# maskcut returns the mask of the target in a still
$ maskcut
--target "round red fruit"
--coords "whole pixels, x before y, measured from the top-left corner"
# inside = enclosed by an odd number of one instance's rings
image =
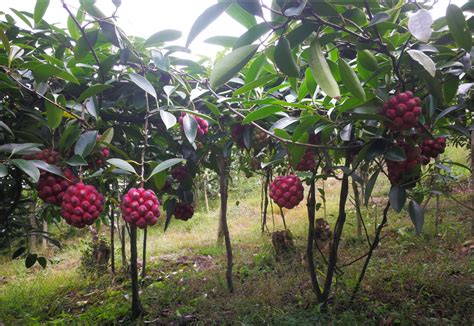
[[[180,165],[172,169],[171,174],[173,178],[174,179],[179,182],[183,182],[189,175],[188,168],[187,170],[186,166]]]
[[[270,196],[273,200],[278,206],[283,207],[290,209],[296,206],[303,200],[304,196],[304,189],[301,180],[295,175],[291,175],[287,176],[278,176],[270,185]]]
[[[102,194],[98,192],[94,186],[84,184],[83,182],[75,184],[69,186],[64,194],[61,206],[61,214],[68,224],[78,228],[82,228],[93,223],[99,216],[103,209],[104,198]]]
[[[301,160],[296,167],[297,172],[298,171],[311,171],[315,169],[316,163],[315,156],[315,152],[309,148],[305,151],[305,152]]]
[[[186,221],[190,219],[193,216],[194,212],[194,208],[192,204],[190,204],[182,202],[178,202],[175,207],[174,212],[175,218],[181,220]]]
[[[122,215],[125,221],[130,224],[138,227],[142,229],[146,227],[156,224],[160,214],[160,204],[156,195],[152,190],[141,188],[132,188],[123,196],[121,205]]]
[[[203,136],[208,133],[208,129],[209,127],[208,122],[204,119],[195,115],[191,114],[187,115],[190,116],[196,121],[197,125],[197,136]],[[182,112],[180,117],[179,118],[179,123],[182,130],[184,130],[183,122],[185,117],[187,113],[183,112]]]

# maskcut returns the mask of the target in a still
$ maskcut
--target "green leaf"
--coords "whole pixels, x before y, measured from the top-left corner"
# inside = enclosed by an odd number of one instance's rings
[[[100,136],[99,141],[102,143],[110,144],[112,140],[114,135],[114,131],[113,127],[110,127]]]
[[[63,116],[63,110],[62,110],[55,105],[49,102],[50,101],[45,101],[46,114],[49,127],[53,130],[57,128],[61,125],[61,123]],[[54,102],[55,102],[55,100],[52,96],[48,96],[48,98]]]
[[[63,171],[58,167],[54,165],[49,164],[41,160],[30,160],[30,162],[34,164],[38,169],[46,171],[59,176],[64,176]]]
[[[198,126],[196,121],[190,114],[186,113],[183,119],[183,127],[185,135],[188,140],[191,144],[194,143],[195,138],[196,138]]]
[[[388,20],[391,18],[389,14],[385,12],[380,12],[375,14],[367,26],[369,27],[380,23]]]
[[[232,48],[238,38],[233,36],[214,36],[204,40],[204,43],[207,43],[222,46],[228,48]]]
[[[422,9],[410,16],[408,23],[408,28],[411,34],[417,39],[423,42],[428,42],[431,36],[432,32],[432,28],[433,20],[429,11],[425,9]]]
[[[435,77],[436,73],[436,68],[435,64],[431,58],[423,52],[418,50],[413,50],[413,49],[407,51],[411,58],[419,63],[432,77]]]
[[[366,185],[365,194],[364,193],[365,199],[365,205],[368,205],[372,192],[376,183],[376,181],[380,172],[380,169],[377,169],[372,175],[368,181]]]
[[[227,8],[226,13],[236,21],[247,29],[249,29],[253,27],[253,26],[257,24],[256,19],[253,15],[249,13],[245,10],[235,3],[231,3],[231,5]],[[230,2],[232,1],[224,0],[219,0],[219,2]]]
[[[66,165],[67,164],[71,166],[83,166],[88,165],[88,163],[81,155],[75,154],[77,155],[74,155],[66,161]]]
[[[154,97],[156,100],[157,98],[157,94],[152,84],[144,77],[138,74],[134,73],[129,73],[130,80],[147,93]]]
[[[28,268],[32,267],[36,262],[37,258],[37,254],[28,254],[25,260],[25,267]]]
[[[291,52],[290,44],[288,40],[284,37],[281,37],[276,46],[274,56],[276,65],[282,72],[288,76],[293,77],[299,77],[299,68]]]
[[[162,120],[165,125],[166,129],[169,129],[175,125],[177,121],[176,117],[172,114],[171,113],[164,110],[160,110],[160,116]]]
[[[38,143],[22,143],[18,144],[10,144],[12,145],[11,150],[11,156],[33,149],[37,149],[37,148],[42,145]]]
[[[47,264],[47,261],[45,257],[38,257],[37,260],[38,264],[42,266],[42,268],[46,268]],[[40,1],[42,0],[38,0]]]
[[[34,19],[35,25],[39,24],[41,21],[49,5],[50,1],[51,0],[37,0],[36,3],[34,11]]]
[[[97,84],[90,86],[88,89],[81,93],[81,94],[78,99],[78,102],[82,102],[88,98],[94,96],[99,93],[105,91],[103,90],[109,89],[112,87],[111,85]]]
[[[144,46],[146,48],[166,42],[173,41],[179,39],[182,35],[181,31],[170,29],[167,29],[160,31],[152,35],[145,41]]]
[[[306,146],[296,145],[291,144],[289,145],[288,146],[288,151],[290,156],[291,164],[294,168],[298,165],[302,158],[306,150]],[[304,132],[296,141],[298,142],[307,143],[308,141],[309,136],[307,132]]]
[[[389,196],[389,200],[392,207],[397,213],[401,212],[405,203],[406,199],[406,190],[402,187],[398,185],[393,185],[390,190]]]
[[[410,200],[408,209],[410,217],[415,227],[417,235],[421,233],[424,222],[424,212],[422,208],[415,200]]]
[[[465,108],[461,105],[456,105],[445,109],[441,112],[440,112],[438,116],[437,115],[434,121],[434,124],[442,118],[451,113],[460,109],[464,109]]]
[[[72,18],[73,17],[68,16],[67,21],[67,27],[70,34],[73,39],[79,39],[81,34],[80,35],[80,30]],[[76,19],[80,24],[83,20],[85,15],[85,10],[81,7],[80,6],[76,15]]]
[[[15,259],[22,255],[26,250],[28,248],[24,247],[19,247],[12,255],[11,259]]]
[[[156,174],[166,170],[171,167],[178,164],[187,161],[181,158],[171,158],[173,159],[169,159],[160,163],[153,169],[148,178],[149,179],[155,175]]]
[[[75,145],[74,149],[74,153],[80,155],[84,158],[88,156],[91,152],[95,146],[98,132],[96,131],[87,131],[81,135]]]
[[[285,110],[285,108],[281,106],[272,105],[268,105],[260,108],[250,113],[243,119],[242,124],[247,124],[253,122],[253,121],[265,118],[274,114]]]
[[[6,165],[0,163],[0,178],[2,178],[8,175],[8,169]]]
[[[405,153],[401,147],[397,146],[393,146],[386,152],[385,157],[386,159],[392,161],[401,162],[406,160],[406,156]]]
[[[295,28],[286,35],[287,40],[289,41],[290,47],[292,49],[303,42],[304,40],[316,30],[317,26],[316,24],[310,23],[309,23],[305,21],[299,26]]]
[[[237,4],[252,15],[257,16],[263,17],[263,14],[261,6],[259,0],[236,0]]]
[[[21,159],[12,159],[10,162],[14,165],[21,169],[24,173],[31,177],[34,182],[38,182],[40,176],[40,172],[38,168],[31,162],[27,160]]]
[[[80,84],[76,77],[68,72],[50,64],[40,64],[33,68],[32,71],[33,75],[36,81],[36,82],[40,82],[45,81],[50,77],[55,77],[69,81],[76,84]]]
[[[266,23],[264,22],[250,28],[250,29],[238,38],[233,45],[234,50],[240,47],[251,44],[265,34],[271,30],[270,26]]]
[[[134,168],[131,164],[124,160],[115,158],[111,158],[113,159],[108,159],[107,162],[108,163],[118,168],[136,175],[137,174]]]
[[[364,101],[366,100],[366,96],[363,88],[357,76],[353,70],[347,62],[343,58],[339,58],[338,63],[339,61],[339,71],[344,85],[347,89],[351,93],[358,98]]]
[[[210,78],[210,83],[213,88],[215,88],[223,84],[229,80],[238,72],[244,67],[247,62],[251,59],[258,49],[258,45],[247,45],[239,48],[233,51],[224,57],[216,63],[212,70]]]
[[[186,43],[187,48],[191,43],[203,30],[226,10],[230,6],[231,2],[222,2],[214,5],[206,9],[196,20],[193,24],[189,33]]]
[[[340,98],[340,92],[339,87],[333,75],[325,58],[318,40],[316,38],[311,44],[310,48],[310,52],[309,65],[313,74],[314,78],[323,91],[329,96],[333,98]]]
[[[91,50],[90,51],[89,45],[93,48],[96,42],[97,42],[99,29],[95,30],[89,31],[84,34],[87,36],[81,36],[77,42],[75,47],[74,49],[74,53],[75,59],[79,61],[83,59],[89,54]]]
[[[469,53],[472,47],[472,36],[470,31],[468,27],[463,13],[461,9],[454,4],[450,4],[447,8],[446,17],[449,29],[458,47],[465,49]]]
[[[233,96],[237,96],[245,93],[256,88],[271,82],[279,76],[275,74],[270,74],[272,75],[266,75],[256,80],[251,81],[251,82],[246,84],[238,89],[234,92]]]
[[[358,64],[359,64],[364,68],[370,71],[376,71],[379,67],[376,57],[374,56],[370,50],[362,50],[357,52],[357,58]]]
[[[4,31],[1,27],[0,29],[0,38],[4,47],[6,53],[10,53],[10,44],[8,38],[4,32]]]
[[[176,198],[172,198],[167,200],[164,206],[166,211],[166,218],[164,228],[165,233],[170,223],[172,216],[173,216],[177,201],[176,202]]]
[[[80,130],[78,125],[76,124],[71,124],[66,128],[61,136],[59,143],[59,148],[61,152],[64,152],[65,150],[70,148],[75,141],[79,138],[81,134],[81,130]]]

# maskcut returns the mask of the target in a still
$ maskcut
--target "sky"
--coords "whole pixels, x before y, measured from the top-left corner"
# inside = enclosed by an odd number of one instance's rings
[[[188,33],[196,18],[207,8],[217,2],[217,0],[123,0],[118,12],[118,25],[124,30],[127,35],[133,35],[145,38],[163,29],[174,29],[182,31],[183,37],[172,44],[184,45]],[[240,36],[247,30],[225,13],[215,21],[191,44],[190,48],[194,54],[203,54],[211,57],[222,48],[202,42],[207,38],[218,35],[233,36]],[[44,18],[50,23],[58,23],[64,27],[67,18],[67,14],[62,5],[60,0],[50,0],[50,4]],[[10,8],[32,12],[35,6],[36,0],[0,0],[0,10],[6,11]],[[468,0],[439,0],[432,13],[434,19],[443,15],[449,2],[459,5],[464,4]],[[115,8],[111,0],[96,0],[97,6],[106,14],[111,14]],[[72,9],[77,9],[79,5],[79,0],[65,0],[66,4]]]

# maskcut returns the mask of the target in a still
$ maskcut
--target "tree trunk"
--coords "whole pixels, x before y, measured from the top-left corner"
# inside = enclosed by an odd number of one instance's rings
[[[310,191],[307,203],[308,219],[309,223],[308,228],[308,235],[306,253],[307,265],[309,274],[311,279],[312,289],[316,296],[318,302],[321,302],[321,292],[317,278],[316,272],[315,270],[314,255],[313,251],[314,247],[315,216],[316,208],[316,201],[315,180],[313,179],[311,180]]]
[[[114,240],[115,234],[114,235],[115,228],[114,213],[114,209],[112,205],[109,206],[110,212],[109,210],[110,224],[110,237],[111,257],[111,270],[114,275],[115,273],[115,244]]]
[[[35,202],[32,206],[32,210],[30,216],[30,222],[32,229],[37,229],[38,227],[36,219],[36,213],[35,215],[36,208],[36,204]],[[35,234],[31,234],[30,237],[30,245],[32,250],[35,250],[37,244],[38,238]]]
[[[210,210],[209,208],[208,193],[207,194],[208,184],[208,176],[206,172],[204,175],[203,186],[203,190],[205,204],[206,212],[208,215]]]
[[[130,271],[132,286],[132,314],[133,320],[137,318],[142,314],[142,309],[139,297],[138,271],[137,260],[137,227],[130,224],[130,238],[131,254]]]
[[[264,233],[265,229],[266,227],[268,231],[267,222],[267,216],[269,200],[268,197],[268,191],[271,175],[271,171],[270,169],[266,169],[266,170],[263,193],[264,199],[263,207],[262,212],[262,221],[261,230],[262,234]]]
[[[471,179],[470,183],[471,195],[470,193],[471,199],[471,207],[474,207],[474,130],[472,130],[471,133]],[[471,235],[474,236],[474,214],[472,214],[471,219]]]
[[[126,243],[125,239],[126,229],[124,225],[123,225],[121,229],[121,251],[122,263],[122,267],[125,268],[127,267],[126,248]]]
[[[361,206],[361,199],[358,187],[356,182],[352,180],[352,184],[354,195],[354,200],[356,207],[356,221],[357,233],[357,237],[362,237],[362,225]]]
[[[43,220],[42,225],[43,232],[46,232],[44,233],[45,235],[48,231],[48,224],[46,220]],[[43,236],[42,241],[42,245],[44,249],[46,249],[48,245],[48,241],[45,236],[44,238]]]
[[[145,227],[144,232],[143,245],[142,262],[142,278],[144,279],[146,276],[146,259],[147,241],[147,227]]]
[[[229,292],[233,293],[233,282],[232,278],[233,258],[230,236],[227,221],[227,212],[228,190],[228,176],[227,178],[228,163],[227,159],[222,155],[219,159],[219,169],[220,174],[219,178],[220,188],[220,197],[221,201],[220,206],[220,219],[219,228],[222,232],[224,238],[226,250],[227,262],[226,277],[227,285]]]

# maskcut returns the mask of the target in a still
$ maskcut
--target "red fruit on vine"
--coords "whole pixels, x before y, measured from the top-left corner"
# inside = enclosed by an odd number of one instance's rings
[[[200,117],[196,116],[192,114],[188,114],[196,121],[197,125],[197,136],[203,136],[208,133],[209,124],[206,120]],[[179,118],[179,123],[182,130],[184,130],[183,121],[186,114],[185,112],[182,112],[180,117]]]
[[[446,145],[446,138],[444,137],[438,137],[434,139],[425,139],[421,145],[421,154],[429,158],[436,158],[439,154],[444,153]]]
[[[239,124],[235,124],[237,125],[232,126],[231,131],[231,137],[240,149],[241,148],[245,148],[244,134],[247,127]]]
[[[258,150],[261,149],[267,145],[269,140],[268,135],[263,131],[257,128],[254,128],[253,132],[252,143],[253,147]]]
[[[189,173],[187,167],[185,166],[179,165],[172,169],[171,174],[173,178],[174,179],[179,182],[183,182],[185,179],[189,177]]]
[[[296,167],[297,172],[298,171],[310,171],[314,170],[316,166],[315,153],[312,149],[308,148],[307,148],[301,160]]]
[[[388,128],[394,131],[406,130],[416,126],[418,123],[418,118],[421,114],[421,100],[417,97],[413,97],[413,93],[411,91],[407,91],[388,98],[390,99],[383,105],[383,109],[381,110],[381,114],[387,117],[390,121],[386,122]]]
[[[194,212],[194,208],[192,204],[190,204],[182,202],[178,202],[175,207],[174,212],[175,218],[181,220],[186,221],[190,219],[193,216]]]
[[[392,184],[404,183],[405,181],[409,181],[409,177],[413,175],[418,167],[422,160],[418,148],[408,143],[400,140],[397,144],[404,151],[406,158],[404,161],[395,161],[387,160],[386,162],[388,170],[388,177]]]
[[[160,215],[160,204],[156,195],[152,190],[141,188],[132,188],[123,196],[121,205],[122,215],[125,221],[132,225],[136,226],[143,229],[147,226],[152,226],[156,223]]]
[[[63,199],[64,194],[68,187],[76,181],[77,179],[71,170],[65,168],[63,171],[65,177],[63,177],[46,172],[42,171],[37,186],[38,196],[45,202],[57,206],[61,206]]]
[[[286,176],[278,176],[270,185],[270,196],[273,200],[278,206],[283,207],[290,209],[296,206],[303,200],[304,196],[304,189],[301,180],[295,175],[290,175]]]
[[[27,157],[26,158],[28,159],[41,160],[49,164],[55,165],[59,163],[60,161],[60,153],[51,149],[43,149],[43,150]]]
[[[102,194],[98,192],[94,186],[81,183],[70,185],[65,192],[61,206],[61,216],[65,219],[68,224],[78,228],[82,228],[87,225],[91,225],[99,216],[103,209],[104,198]]]

